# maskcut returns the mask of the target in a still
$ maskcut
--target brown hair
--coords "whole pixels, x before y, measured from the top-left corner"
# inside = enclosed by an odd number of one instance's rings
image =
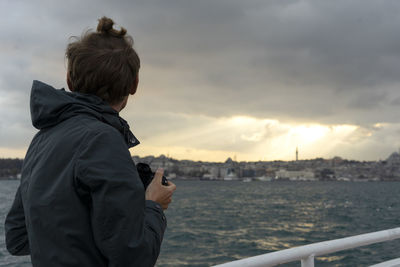
[[[113,28],[114,22],[110,18],[102,17],[99,21],[96,32],[87,31],[80,38],[74,37],[75,41],[68,44],[66,51],[66,57],[68,60],[69,83],[74,91],[84,93],[93,94],[98,96],[110,104],[115,104],[121,102],[131,91],[134,85],[140,66],[140,60],[137,54],[133,48],[133,38],[126,34],[126,29],[122,28],[119,31]]]

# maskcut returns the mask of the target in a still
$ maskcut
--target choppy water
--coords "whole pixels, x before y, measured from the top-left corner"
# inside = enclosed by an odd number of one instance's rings
[[[399,227],[400,223],[400,183],[392,182],[357,183],[333,182],[275,182],[271,183],[255,182],[250,183],[232,182],[176,181],[178,188],[174,196],[174,200],[166,214],[168,219],[168,225],[157,266],[206,266],[301,245],[358,234]],[[373,245],[319,257],[316,262],[316,266],[365,266],[400,256],[400,240]],[[11,204],[17,185],[17,181],[0,181],[0,219],[4,221],[5,214]],[[4,229],[2,223],[0,227],[0,266],[29,266],[29,258],[10,257],[4,247]],[[301,266],[298,262],[282,266]]]

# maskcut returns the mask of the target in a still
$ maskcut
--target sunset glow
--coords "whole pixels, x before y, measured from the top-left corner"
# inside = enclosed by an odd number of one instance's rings
[[[146,139],[141,145],[131,150],[132,154],[138,154],[142,156],[153,154],[157,155],[163,154],[180,159],[188,159],[208,161],[223,161],[227,158],[236,156],[240,160],[248,161],[267,160],[293,160],[296,147],[299,147],[301,158],[333,157],[332,150],[342,143],[346,143],[348,138],[357,130],[357,126],[349,125],[292,124],[270,119],[262,119],[246,116],[236,116],[228,118],[191,118],[196,121],[203,121],[197,127],[182,129],[178,131],[164,134],[155,138]]]

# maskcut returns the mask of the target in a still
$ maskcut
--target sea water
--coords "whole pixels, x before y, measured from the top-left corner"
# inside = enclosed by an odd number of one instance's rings
[[[382,230],[400,226],[400,182],[365,182],[361,183],[343,182],[255,182],[245,183],[237,181],[176,181],[177,189],[170,207],[166,212],[168,223],[157,266],[207,266],[311,243]],[[400,257],[400,239],[323,256],[316,259],[316,266],[365,266],[395,258]],[[0,181],[0,216],[2,223],[12,202],[19,181]],[[30,266],[29,257],[13,257],[6,252],[4,241],[4,229],[3,222],[0,226],[0,266]],[[300,261],[282,265],[283,266],[300,266]]]

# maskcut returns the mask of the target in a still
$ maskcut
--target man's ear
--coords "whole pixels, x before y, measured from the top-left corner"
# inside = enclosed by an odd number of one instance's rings
[[[139,81],[139,76],[137,73],[133,87],[131,89],[130,94],[133,95],[136,93]]]
[[[72,85],[71,78],[70,80],[69,70],[67,73],[67,79],[66,77],[67,83],[69,90],[73,92],[74,91]]]

